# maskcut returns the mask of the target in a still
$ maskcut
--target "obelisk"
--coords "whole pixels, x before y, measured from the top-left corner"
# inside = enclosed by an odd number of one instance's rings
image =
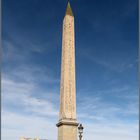
[[[75,47],[74,22],[74,18],[72,10],[69,1],[68,3],[65,16],[63,20],[63,27],[62,44],[62,48],[61,67],[61,75],[60,94],[60,105],[59,122],[57,123],[58,131],[58,140],[77,140],[77,128],[78,124],[76,118],[76,95],[75,68]]]

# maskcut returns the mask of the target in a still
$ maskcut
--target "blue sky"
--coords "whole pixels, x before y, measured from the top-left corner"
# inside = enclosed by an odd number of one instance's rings
[[[115,1],[111,0],[70,0],[75,18],[75,29],[76,69],[77,103],[77,120],[84,125],[84,139],[107,140],[138,140],[138,4],[138,0],[119,0]],[[2,37],[3,41],[2,80],[2,140],[15,140],[20,138],[21,136],[47,138],[50,140],[57,140],[57,127],[54,125],[58,122],[59,106],[59,97],[61,54],[62,34],[62,23],[66,8],[67,1],[61,0],[4,0],[2,3]]]

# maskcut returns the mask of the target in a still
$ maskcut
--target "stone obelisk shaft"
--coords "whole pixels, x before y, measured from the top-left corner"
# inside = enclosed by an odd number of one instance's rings
[[[60,119],[66,119],[64,118],[71,119],[76,119],[76,105],[75,86],[75,52],[74,35],[74,18],[73,16],[66,13],[66,16],[64,17],[63,24],[63,31],[62,48],[62,52],[61,69],[61,80],[60,95],[61,93],[60,102],[60,116],[59,114]]]
[[[59,121],[57,125],[58,127],[58,140],[77,140],[77,127],[78,123],[76,121],[76,92],[75,73],[75,48],[74,22],[74,18],[69,2],[68,4],[66,14],[63,21],[63,27],[62,46],[62,50],[61,69],[61,76],[60,95],[60,108]]]

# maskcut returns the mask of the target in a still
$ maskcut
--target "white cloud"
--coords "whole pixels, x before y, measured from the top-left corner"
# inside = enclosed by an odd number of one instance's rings
[[[38,113],[36,114],[40,115],[51,116],[49,115],[56,116],[58,113],[58,111],[57,111],[55,106],[48,100],[40,99],[35,98],[37,97],[32,96],[32,94],[35,89],[35,85],[28,84],[24,83],[16,82],[9,80],[4,80],[6,79],[2,80],[3,89],[2,90],[3,93],[2,96],[3,103],[10,103],[12,105],[16,105],[17,107],[22,106],[24,106],[23,111],[25,111],[33,113]]]
[[[111,125],[103,124],[94,124],[94,122],[91,124],[83,124],[85,125],[84,128],[85,128],[84,131],[84,139],[89,139],[102,140],[106,139],[104,140],[138,140],[138,125],[129,125],[131,124],[125,125],[121,124],[112,126]]]
[[[8,112],[6,111],[2,111],[2,139],[5,140],[9,140],[9,139],[13,140],[17,140],[21,137],[23,136],[26,137],[35,137],[46,138],[50,140],[55,140],[57,136],[57,129],[55,125],[57,122],[51,121],[51,119],[39,117],[32,115],[28,115]]]

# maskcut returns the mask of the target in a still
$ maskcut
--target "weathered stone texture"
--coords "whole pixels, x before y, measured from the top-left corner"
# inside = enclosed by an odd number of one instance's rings
[[[74,22],[74,18],[69,2],[68,4],[66,14],[63,21],[63,28],[62,45],[62,49],[61,68],[61,76],[60,95],[60,106],[59,121],[57,125],[58,127],[58,140],[77,140],[77,126],[78,124],[76,120],[76,96],[75,69],[75,48]]]

